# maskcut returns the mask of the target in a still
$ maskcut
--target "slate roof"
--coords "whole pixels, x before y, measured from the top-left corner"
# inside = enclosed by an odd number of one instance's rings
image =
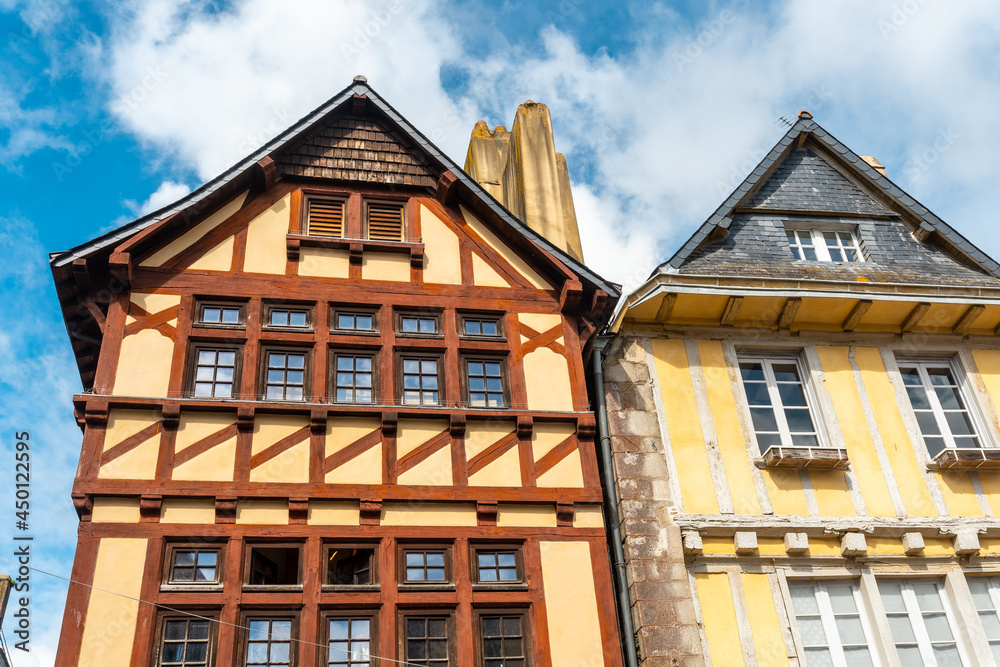
[[[1000,265],[822,128],[805,111],[759,165],[670,259],[659,266],[655,273],[695,273],[705,275],[837,279],[929,284],[998,285]],[[860,233],[871,262],[854,265],[797,261],[790,255],[783,226],[816,219],[837,226],[837,213],[845,215],[838,222]],[[838,158],[839,168],[820,153],[825,151]],[[913,228],[928,237],[918,242],[910,232]]]

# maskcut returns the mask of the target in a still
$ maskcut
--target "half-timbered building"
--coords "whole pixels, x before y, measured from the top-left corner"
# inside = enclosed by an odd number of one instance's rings
[[[73,398],[84,440],[73,495],[81,524],[57,660],[61,667],[288,665],[621,665],[595,448],[595,424],[586,389],[583,351],[614,305],[618,291],[571,256],[572,232],[553,242],[512,214],[373,91],[362,77],[238,165],[177,202],[76,248],[51,255],[51,266],[85,391]],[[534,195],[512,182],[522,207]]]

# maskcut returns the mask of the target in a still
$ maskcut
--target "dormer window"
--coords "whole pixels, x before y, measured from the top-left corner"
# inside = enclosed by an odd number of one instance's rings
[[[828,231],[816,229],[785,229],[790,249],[795,259],[806,261],[847,263],[864,261],[855,233],[851,231]]]

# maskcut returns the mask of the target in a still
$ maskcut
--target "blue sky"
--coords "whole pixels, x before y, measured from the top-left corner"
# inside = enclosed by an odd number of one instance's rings
[[[993,198],[1000,167],[1000,142],[990,122],[1000,102],[1000,5],[982,0],[947,4],[936,0],[721,2],[459,2],[455,0],[168,2],[164,0],[71,3],[66,0],[0,0],[0,257],[0,296],[7,305],[0,323],[0,430],[5,457],[10,455],[14,431],[29,430],[35,443],[34,532],[38,541],[37,567],[69,574],[77,524],[69,496],[81,436],[72,419],[71,395],[81,389],[51,285],[45,254],[75,245],[175,199],[235,162],[362,74],[387,100],[461,163],[474,121],[509,124],[518,103],[531,99],[550,105],[558,148],[568,156],[587,262],[608,278],[634,286],[673,252],[779,139],[785,128],[779,119],[809,108],[819,123],[858,153],[877,155],[892,179],[986,251],[1000,257]],[[51,665],[66,591],[61,581],[35,577],[33,654],[13,656],[18,665]],[[13,517],[0,511],[0,541],[8,545]],[[12,507],[9,482],[0,495],[0,508]]]

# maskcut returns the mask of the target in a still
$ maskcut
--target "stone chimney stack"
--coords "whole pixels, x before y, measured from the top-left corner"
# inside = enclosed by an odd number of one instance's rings
[[[583,263],[583,255],[565,158],[555,150],[549,109],[543,104],[528,101],[519,106],[510,133],[502,125],[491,131],[485,121],[479,121],[473,130],[464,169],[495,198],[536,232]]]

